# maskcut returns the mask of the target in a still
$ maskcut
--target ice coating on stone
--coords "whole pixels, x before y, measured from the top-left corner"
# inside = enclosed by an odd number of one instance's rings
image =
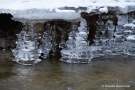
[[[21,31],[20,34],[17,34],[18,40],[16,42],[17,45],[15,49],[12,50],[13,54],[14,53],[13,55],[15,56],[14,61],[15,61],[20,64],[25,65],[32,65],[36,64],[41,61],[39,58],[39,57],[41,53],[38,51],[40,51],[38,47],[38,43],[37,40],[39,39],[39,35],[33,32],[28,32],[28,33],[25,31]]]
[[[88,32],[86,27],[87,25],[86,20],[81,18],[80,21],[81,21],[79,29],[77,25],[72,25],[71,28],[71,32],[69,33],[68,40],[66,42],[66,48],[64,48],[61,50],[61,54],[62,56],[60,60],[68,63],[89,63],[91,61],[92,57],[91,49],[89,45],[89,42],[86,37],[87,37],[88,33],[86,32]]]

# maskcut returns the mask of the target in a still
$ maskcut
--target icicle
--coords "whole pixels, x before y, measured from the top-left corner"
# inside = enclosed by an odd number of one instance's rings
[[[15,61],[20,64],[25,65],[32,65],[37,63],[41,61],[39,58],[40,54],[38,47],[38,43],[37,40],[39,39],[39,35],[35,33],[34,34],[33,24],[32,22],[30,28],[31,30],[27,32],[26,33],[26,29],[28,29],[28,28],[24,22],[25,27],[23,29],[20,33],[21,34],[17,34],[18,40],[16,42],[17,45],[15,49],[12,50],[12,53],[13,51],[15,57],[14,60]]]
[[[46,59],[49,55],[49,54],[52,49],[52,39],[51,32],[52,30],[50,24],[48,23],[45,28],[46,28],[46,30],[42,36],[42,40],[41,38],[42,44],[40,45],[40,49],[43,54],[42,58]]]
[[[61,51],[62,58],[59,60],[69,63],[89,63],[91,61],[92,57],[91,49],[89,45],[89,41],[87,39],[88,32],[86,27],[87,25],[86,21],[84,21],[86,20],[81,18],[81,20],[79,21],[81,21],[79,29],[77,25],[72,24],[71,28],[71,32],[69,33],[68,40],[66,42],[66,48],[62,48],[64,49],[62,50]]]

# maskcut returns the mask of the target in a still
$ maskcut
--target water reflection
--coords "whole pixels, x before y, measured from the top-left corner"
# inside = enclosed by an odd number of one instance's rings
[[[12,70],[13,74],[14,73],[16,74],[8,78],[2,79],[1,78],[0,82],[2,88],[6,86],[6,90],[10,90],[9,88],[17,89],[22,90],[28,90],[30,89],[35,90],[39,89],[40,90],[81,90],[79,89],[90,90],[95,89],[104,90],[104,88],[101,89],[101,85],[131,85],[130,90],[134,90],[132,89],[135,88],[134,83],[135,85],[135,80],[134,76],[135,76],[134,70],[135,66],[135,62],[133,58],[123,58],[121,59],[117,58],[99,59],[100,58],[93,59],[91,63],[89,64],[69,64],[61,62],[59,62],[58,58],[50,58],[47,60],[42,60],[41,63],[38,64],[34,66],[24,66],[15,64]],[[12,84],[12,86],[8,86],[8,84]],[[5,82],[5,84],[1,84],[3,82]],[[17,87],[16,85],[17,83]]]

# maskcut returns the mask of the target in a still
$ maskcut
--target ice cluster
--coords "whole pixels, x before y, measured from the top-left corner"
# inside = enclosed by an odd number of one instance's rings
[[[46,28],[44,29],[46,29],[43,35],[42,36],[42,40],[41,38],[42,43],[39,48],[40,48],[41,52],[43,53],[42,58],[47,59],[45,58],[49,57],[49,54],[52,50],[52,55],[55,55],[56,50],[57,46],[56,37],[56,33],[54,29],[53,31],[53,26],[52,26],[48,23],[47,22]]]
[[[61,54],[62,56],[60,60],[65,62],[72,63],[88,63],[90,62],[92,57],[92,53],[91,53],[92,51],[90,46],[89,48],[89,41],[87,39],[88,34],[89,34],[88,30],[86,26],[87,26],[87,24],[85,20],[85,19],[80,18],[82,19],[79,21],[81,21],[79,29],[77,25],[72,25],[71,28],[71,32],[69,33],[68,40],[66,42],[66,47],[61,50]]]
[[[24,30],[25,31],[21,31],[20,34],[17,34],[18,40],[16,42],[17,45],[15,49],[12,50],[12,53],[13,51],[15,57],[14,60],[15,61],[20,64],[25,65],[32,65],[37,63],[41,61],[41,59],[39,59],[40,54],[41,55],[39,47],[38,49],[38,44],[37,40],[39,39],[39,35],[33,32],[27,32]]]
[[[133,24],[133,22],[129,24],[125,24],[124,23],[123,28],[111,28],[111,24],[110,27],[108,24],[107,28],[103,29],[99,29],[101,30],[95,35],[94,44],[91,46],[93,54],[93,58],[101,57],[105,57],[103,58],[107,57],[111,58],[112,57],[122,57],[126,56],[124,57],[131,56],[129,57],[133,56],[134,58],[135,54],[135,49],[134,45],[135,41],[135,24]]]
[[[28,25],[26,23],[24,29],[19,33],[21,34],[17,34],[18,39],[16,43],[17,44],[16,48],[11,51],[14,53],[15,58],[14,60],[19,63],[25,65],[32,65],[37,63],[41,61],[39,58],[40,56],[45,59],[49,57],[50,53],[51,52],[54,56],[57,49],[57,46],[63,50],[60,51],[61,55],[61,56],[60,60],[64,62],[71,63],[90,63],[90,61],[94,58],[106,58],[122,57],[126,57],[131,56],[129,57],[135,56],[135,45],[134,47],[135,39],[135,25],[134,20],[130,23],[122,25],[123,27],[111,25],[109,23],[105,28],[104,23],[99,23],[99,25],[97,25],[98,31],[97,29],[95,36],[93,45],[89,45],[90,41],[88,40],[87,40],[90,28],[87,27],[87,23],[85,19],[81,18],[79,20],[81,25],[77,25],[76,22],[71,22],[71,24],[70,31],[68,35],[68,39],[66,42],[65,36],[64,34],[60,35],[61,40],[60,43],[57,43],[56,36],[57,35],[53,25],[52,26],[49,22],[45,24],[45,29],[42,35],[38,35],[40,34],[34,32],[33,29],[33,23],[32,23]],[[41,40],[40,44],[36,41]],[[27,30],[28,28],[29,27],[30,30]]]

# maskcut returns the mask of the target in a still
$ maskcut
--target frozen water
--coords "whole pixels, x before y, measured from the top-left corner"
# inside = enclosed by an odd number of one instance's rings
[[[92,57],[91,48],[89,46],[89,42],[86,37],[87,37],[88,33],[86,32],[88,32],[86,27],[87,25],[86,21],[84,21],[86,20],[81,18],[81,21],[80,26],[78,29],[77,25],[72,25],[71,28],[71,33],[70,31],[68,39],[66,43],[66,48],[64,48],[61,50],[61,54],[62,56],[60,60],[65,62],[72,63],[88,63],[90,62]]]
[[[124,30],[114,30],[110,30],[110,29],[109,25],[105,30],[101,30],[102,35],[98,35],[100,34],[98,32],[95,36],[94,43],[92,46],[89,46],[89,42],[87,39],[89,32],[88,33],[87,23],[83,18],[82,20],[80,13],[83,12],[89,12],[106,13],[109,11],[109,7],[115,7],[119,13],[126,13],[130,11],[134,11],[135,7],[135,0],[104,0],[104,2],[100,0],[72,0],[74,1],[68,0],[70,1],[64,0],[46,0],[48,1],[40,0],[13,0],[15,1],[5,0],[7,1],[2,1],[0,4],[0,13],[9,13],[13,15],[13,19],[16,20],[23,22],[24,26],[27,22],[31,31],[27,31],[26,28],[19,34],[17,35],[18,37],[17,45],[16,49],[11,50],[14,52],[16,62],[26,65],[34,64],[40,61],[39,57],[41,52],[42,54],[43,52],[43,58],[47,58],[48,57],[50,52],[52,51],[52,55],[55,55],[56,50],[57,46],[56,37],[56,32],[50,24],[46,24],[46,29],[41,39],[42,43],[38,49],[38,44],[37,39],[38,41],[39,37],[36,33],[35,34],[33,29],[34,19],[38,22],[44,22],[48,20],[57,19],[62,19],[67,20],[69,21],[74,19],[79,21],[80,19],[81,23],[79,28],[77,25],[72,25],[71,27],[71,31],[69,34],[68,39],[66,42],[64,35],[61,35],[61,41],[58,48],[62,48],[61,53],[62,56],[61,61],[67,62],[70,63],[89,63],[93,57],[99,57],[109,55],[120,55],[125,54],[133,56],[135,55],[133,52],[135,51],[134,46],[134,33],[135,25],[133,20],[132,23],[124,24],[123,26]],[[109,18],[105,16],[103,19]]]
[[[12,50],[12,53],[13,51],[15,57],[14,60],[15,61],[20,64],[25,65],[32,65],[37,63],[41,61],[39,58],[40,54],[41,54],[39,48],[38,49],[38,44],[37,40],[41,37],[39,35],[30,30],[29,32],[26,32],[26,29],[24,32],[24,30],[19,33],[21,34],[17,34],[18,40],[16,42],[17,45],[15,49]]]
[[[92,47],[93,56],[94,58],[97,57],[114,57],[119,56],[119,58],[122,54],[122,58],[124,56],[135,56],[135,52],[134,54],[135,49],[134,44],[135,46],[134,42],[135,44],[135,33],[133,32],[135,32],[133,21],[134,21],[133,19],[132,23],[125,24],[124,23],[123,28],[117,28],[117,29],[114,27],[116,29],[112,30],[109,28],[108,29],[104,29],[104,31],[101,29],[99,27],[99,31],[100,29],[102,33],[102,35],[98,35],[98,32],[95,36],[94,43],[91,47]],[[105,30],[106,30],[108,31],[106,32]],[[108,35],[105,35],[106,34]]]

